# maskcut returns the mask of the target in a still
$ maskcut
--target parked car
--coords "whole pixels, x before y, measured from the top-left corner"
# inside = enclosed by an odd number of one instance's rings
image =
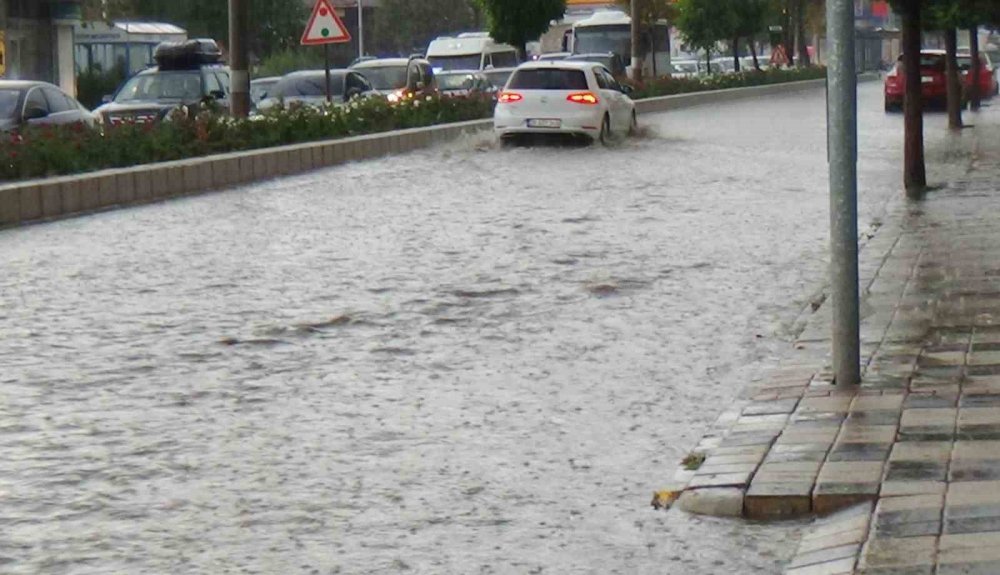
[[[492,85],[493,85],[500,89],[505,86],[510,77],[517,68],[492,68],[486,70],[483,72]]]
[[[611,52],[605,53],[597,53],[573,54],[565,58],[566,61],[586,61],[599,63],[609,70],[615,78],[622,78],[626,76],[626,67],[622,59],[618,54]]]
[[[80,123],[93,126],[95,122],[95,116],[76,100],[52,84],[34,81],[0,81],[0,131],[11,131],[26,125],[58,125]]]
[[[262,111],[294,103],[318,107],[327,105],[326,77],[324,70],[312,70],[291,73],[285,76],[273,87],[266,98],[259,103],[258,109]],[[373,88],[367,79],[357,71],[344,69],[330,70],[330,90],[332,103],[336,105],[344,105],[354,98],[373,93]]]
[[[920,56],[920,65],[922,96],[925,105],[943,105],[947,102],[946,55],[945,50],[922,50]],[[903,67],[903,56],[901,55],[895,65],[887,75],[884,84],[884,108],[887,112],[901,110],[905,100],[905,77]],[[995,92],[995,78],[983,61],[981,71],[981,83],[980,90],[984,97],[992,96]],[[965,89],[971,88],[972,74],[967,73],[971,67],[971,56],[959,54],[959,67],[962,74],[962,84]]]
[[[698,76],[700,72],[699,63],[694,60],[672,60],[673,73],[672,76],[677,78],[692,77]]]
[[[518,67],[499,96],[494,115],[494,129],[500,138],[505,139],[522,134],[568,134],[606,142],[614,134],[628,134],[636,129],[636,115],[634,103],[628,95],[631,89],[618,83],[607,68],[599,64],[588,62],[554,61],[550,62],[529,62]]]
[[[280,81],[280,77],[274,76],[276,77],[270,77],[258,78],[251,81],[250,86],[250,94],[252,106],[256,107],[261,101],[267,97],[269,91]]]
[[[391,101],[397,101],[412,97],[432,94],[436,91],[435,74],[430,62],[423,58],[411,57],[409,58],[380,58],[363,60],[352,65],[350,69],[359,72],[366,77],[376,92],[385,96]]]
[[[537,55],[532,60],[540,61],[563,60],[572,55],[572,52],[552,52],[550,53],[545,53]]]
[[[450,71],[438,73],[436,77],[438,89],[441,94],[455,97],[478,96],[493,96],[498,92],[498,88],[487,78],[486,74],[477,70],[469,70],[465,71]]]
[[[989,55],[984,53],[980,55],[979,94],[981,98],[990,98],[998,94],[998,86],[997,79],[994,75],[993,67]],[[970,89],[973,83],[972,64],[972,59],[971,54],[965,53],[959,53],[957,56],[958,66],[963,77],[965,86]]]
[[[158,65],[142,71],[125,82],[113,96],[104,96],[105,103],[95,110],[100,121],[110,124],[126,122],[147,123],[161,120],[173,110],[181,106],[197,104],[206,101],[213,101],[223,108],[229,108],[230,70],[222,64],[221,52],[213,40],[192,40],[186,42],[160,44],[153,55]]]

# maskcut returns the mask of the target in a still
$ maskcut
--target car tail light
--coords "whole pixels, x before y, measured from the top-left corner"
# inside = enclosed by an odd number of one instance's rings
[[[514,103],[519,102],[523,100],[523,95],[513,92],[502,92],[499,97],[498,100],[499,103]]]
[[[599,100],[597,96],[590,92],[585,92],[581,93],[574,93],[567,96],[567,101],[580,104],[593,105],[598,104]]]

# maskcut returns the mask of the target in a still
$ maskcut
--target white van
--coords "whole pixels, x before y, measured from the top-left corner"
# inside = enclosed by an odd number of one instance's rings
[[[517,66],[519,61],[516,49],[512,46],[496,42],[485,32],[459,34],[457,37],[440,37],[432,41],[427,49],[426,58],[431,64],[435,71],[458,70],[484,70],[494,68],[512,68]]]

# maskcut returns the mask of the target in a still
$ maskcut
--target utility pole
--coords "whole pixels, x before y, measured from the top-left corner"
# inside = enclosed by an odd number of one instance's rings
[[[640,20],[640,4],[639,0],[631,0],[630,8],[631,24],[631,56],[632,80],[638,83],[642,81],[642,70],[643,62],[640,37],[641,33]]]
[[[857,79],[855,65],[854,0],[827,0],[827,35],[829,39],[828,68],[828,145],[831,219],[831,259],[830,270],[832,290],[833,336],[833,365],[837,387],[853,386],[860,383],[860,337],[857,208]]]
[[[249,28],[249,0],[229,0],[229,48],[231,76],[231,95],[230,104],[232,117],[242,118],[249,116],[250,106],[249,48],[248,44]]]
[[[359,59],[365,57],[364,44],[363,12],[363,0],[358,0],[358,17],[358,26],[359,48]]]

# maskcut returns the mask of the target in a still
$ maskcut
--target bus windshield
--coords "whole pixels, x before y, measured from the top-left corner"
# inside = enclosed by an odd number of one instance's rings
[[[435,71],[462,70],[477,70],[481,69],[482,61],[482,54],[472,54],[468,55],[440,56],[429,56],[428,59]]]
[[[582,26],[575,28],[575,38],[573,46],[573,52],[578,54],[589,53],[604,53],[613,52],[620,55],[631,54],[631,34],[630,25]]]

